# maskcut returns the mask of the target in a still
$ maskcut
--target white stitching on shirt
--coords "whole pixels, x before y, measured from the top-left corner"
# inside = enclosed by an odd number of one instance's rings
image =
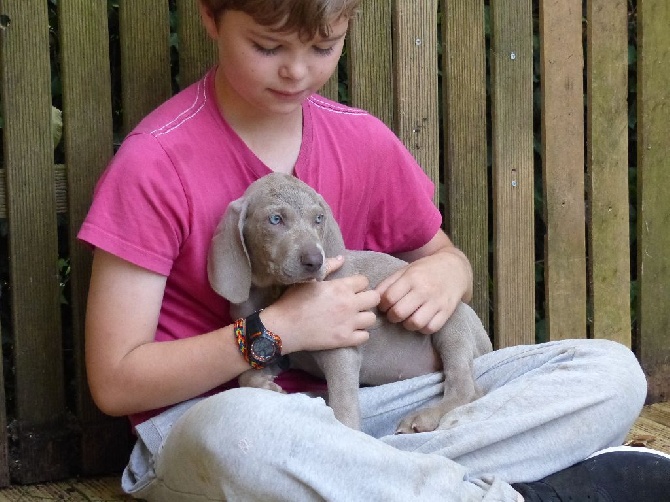
[[[339,114],[352,115],[358,116],[369,115],[366,111],[362,110],[358,110],[351,108],[342,106],[340,107],[336,107],[331,103],[323,101],[317,99],[313,96],[311,96],[307,99],[316,106],[326,111]]]
[[[173,119],[165,124],[153,130],[150,134],[156,137],[169,133],[179,127],[199,113],[206,104],[208,99],[207,94],[204,90],[206,81],[209,75],[199,81],[195,99],[192,105],[183,111]],[[363,116],[368,115],[368,112],[347,107],[336,107],[331,103],[316,99],[313,95],[307,98],[316,106],[326,111],[334,113],[356,116]],[[201,97],[201,92],[203,96],[203,101],[199,107],[193,111]],[[184,118],[181,121],[177,122],[180,118],[192,111],[194,112]],[[175,125],[164,131],[164,129],[176,123]]]
[[[207,102],[207,94],[204,90],[206,78],[199,81],[197,89],[196,97],[192,105],[182,112],[169,122],[149,133],[157,137],[166,134],[174,130],[192,118],[200,112]],[[202,103],[195,111],[172,127],[162,132],[157,132],[173,124],[183,116],[193,110],[200,99],[201,91],[204,96]]]

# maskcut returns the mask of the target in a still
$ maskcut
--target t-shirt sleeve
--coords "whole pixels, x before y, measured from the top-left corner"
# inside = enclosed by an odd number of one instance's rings
[[[442,215],[433,201],[435,186],[397,136],[383,125],[378,125],[381,129],[377,135],[378,141],[375,150],[378,158],[372,162],[375,166],[374,187],[370,192],[369,224],[366,247],[370,249],[393,253],[415,250],[426,244],[436,235],[442,224]]]
[[[78,234],[79,239],[95,247],[102,249],[134,264],[160,274],[167,276],[184,240],[188,237],[189,223],[189,207],[182,183],[169,157],[154,137],[148,134],[133,134],[126,139],[97,184],[90,209]]]

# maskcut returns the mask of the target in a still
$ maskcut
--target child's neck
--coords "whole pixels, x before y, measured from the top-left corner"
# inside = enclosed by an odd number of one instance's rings
[[[225,87],[217,86],[217,98],[220,112],[224,118],[252,152],[269,168],[273,171],[291,174],[299,155],[302,142],[302,108],[298,107],[294,112],[287,114],[266,114],[240,105],[240,100],[236,97],[227,95]]]
[[[297,117],[286,117],[279,123],[257,123],[255,127],[243,130],[233,127],[251,151],[272,171],[292,174],[294,167],[299,155],[302,143],[302,113]]]

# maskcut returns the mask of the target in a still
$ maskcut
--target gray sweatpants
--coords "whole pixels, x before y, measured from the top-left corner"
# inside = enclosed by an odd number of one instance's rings
[[[634,355],[622,345],[603,340],[568,340],[538,345],[510,347],[484,355],[475,361],[475,378],[486,394],[481,398],[446,415],[435,432],[394,436],[395,427],[405,414],[438,398],[444,389],[440,373],[382,386],[363,388],[360,392],[364,432],[354,431],[340,424],[322,399],[299,394],[288,395],[248,388],[228,390],[213,397],[185,402],[138,426],[138,440],[123,478],[124,490],[149,501],[344,501],[517,501],[517,494],[508,483],[536,480],[580,461],[599,449],[620,444],[641,410],[646,394],[646,380]]]

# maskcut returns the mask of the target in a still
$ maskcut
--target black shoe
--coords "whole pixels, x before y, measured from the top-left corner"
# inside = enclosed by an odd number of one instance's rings
[[[513,488],[523,496],[526,502],[670,502],[670,455],[645,448],[622,447],[605,450],[577,464],[535,482],[511,484]]]

